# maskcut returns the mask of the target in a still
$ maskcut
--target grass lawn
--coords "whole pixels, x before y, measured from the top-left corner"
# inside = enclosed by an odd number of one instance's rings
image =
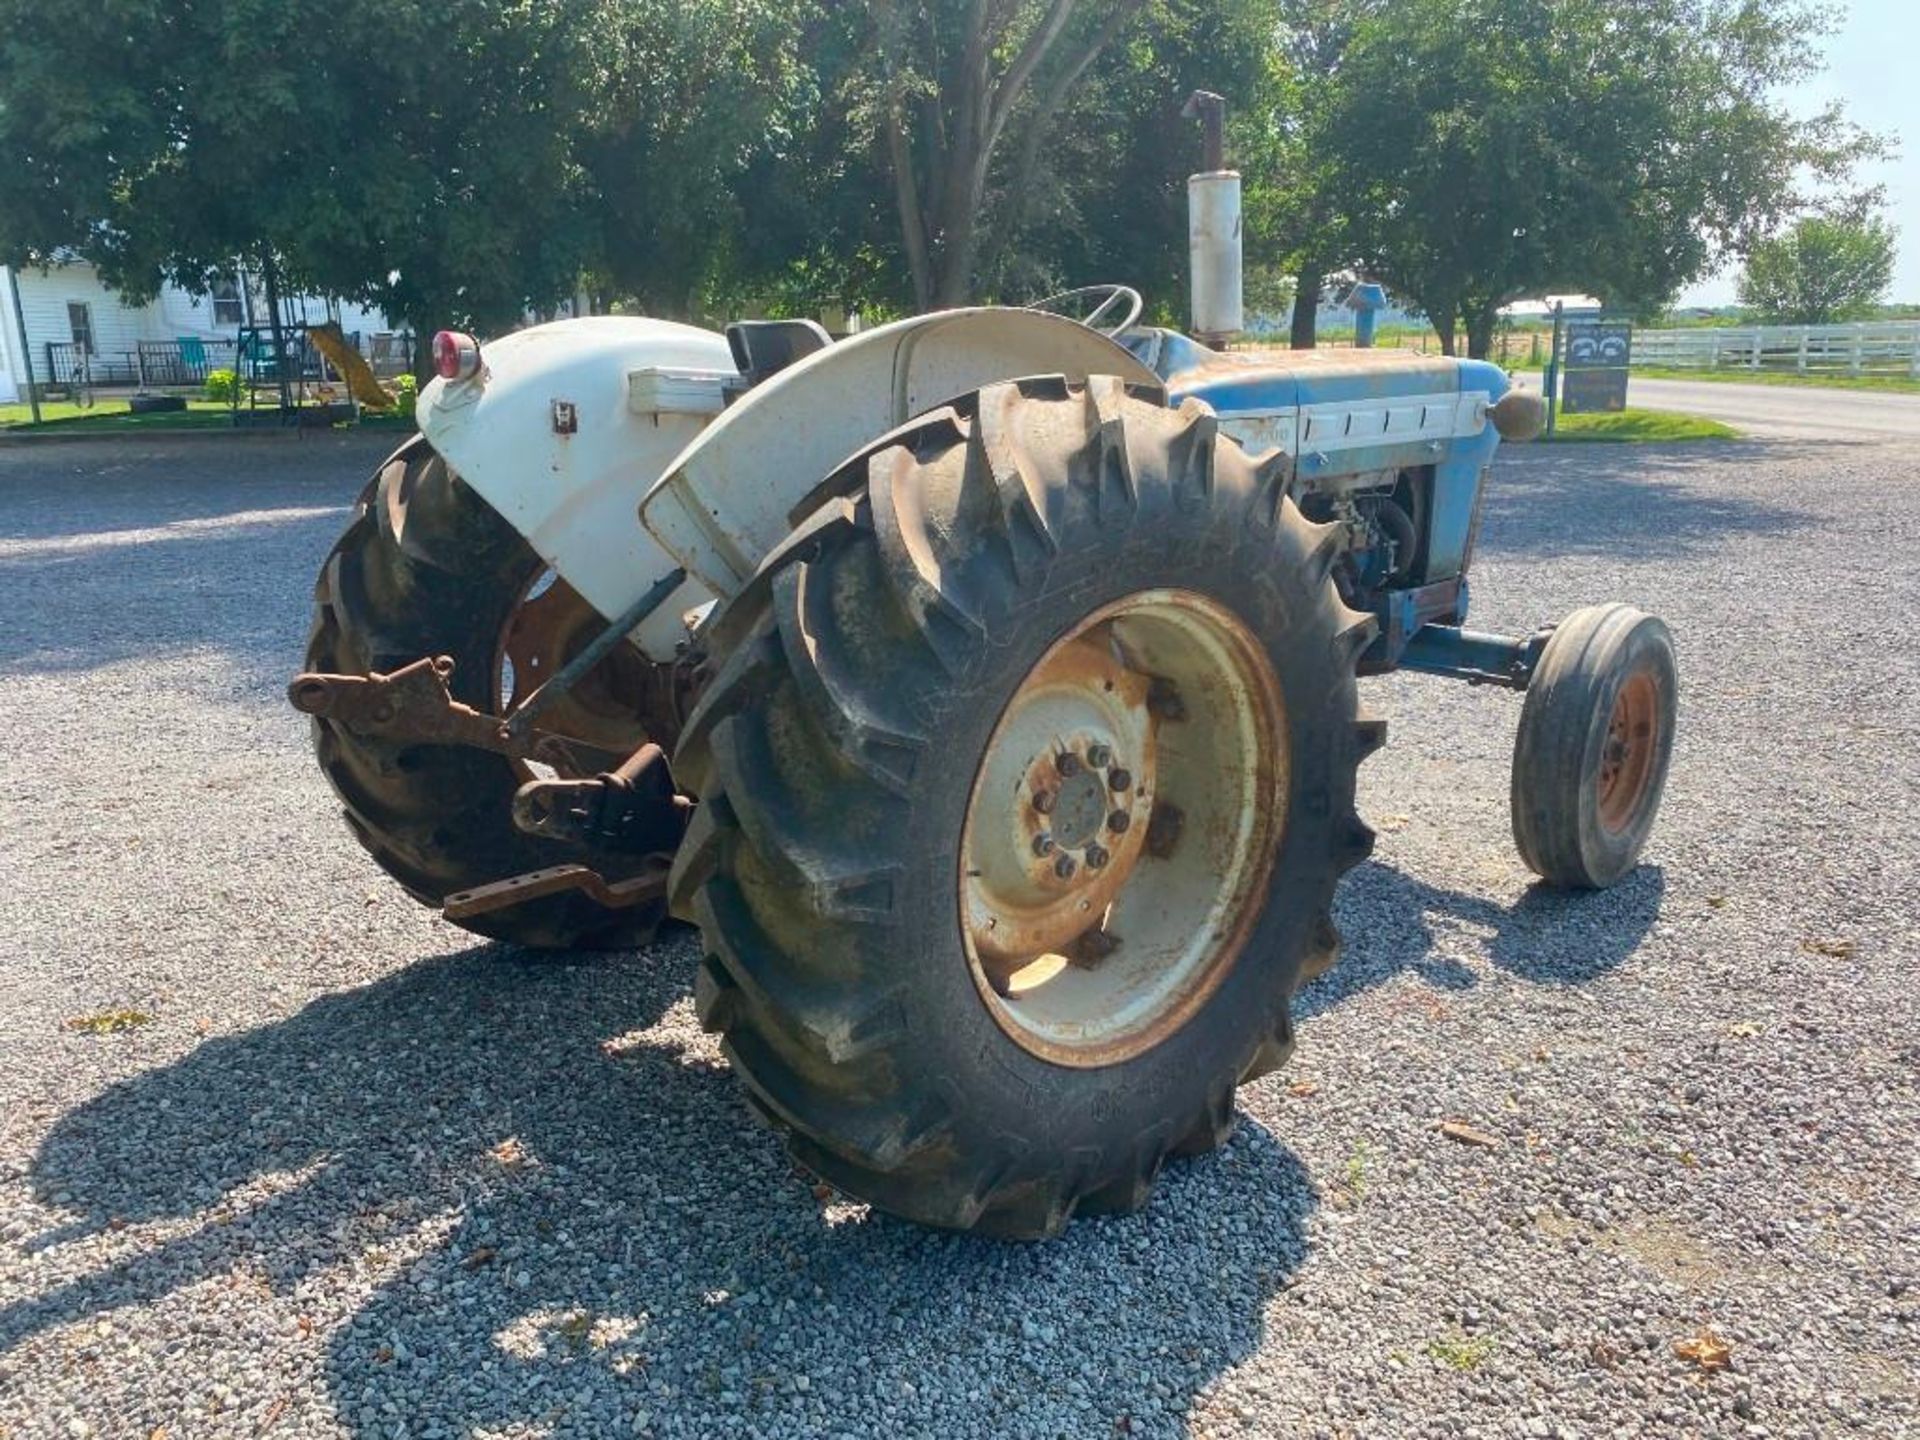
[[[1876,391],[1920,394],[1920,381],[1901,376],[1811,374],[1738,368],[1716,370],[1643,366],[1635,365],[1630,371],[1629,394],[1632,378]],[[1524,374],[1537,388],[1541,382],[1541,370],[1534,369],[1515,369],[1515,374]]]
[[[1738,438],[1738,431],[1718,421],[1684,413],[1630,409],[1614,413],[1559,415],[1552,440],[1556,442],[1670,442]]]
[[[1702,369],[1634,366],[1631,372],[1632,377],[1659,379],[1878,391],[1920,394],[1920,381],[1906,376],[1868,375],[1801,374],[1796,372],[1741,369],[1706,370]]]
[[[103,400],[87,410],[67,401],[41,403],[42,424],[34,426],[30,408],[24,404],[0,405],[0,429],[10,429],[18,433],[80,433],[121,434],[133,431],[171,431],[233,428],[233,408],[225,402],[189,400],[187,410],[133,414],[123,399]],[[412,416],[382,416],[363,411],[361,425],[376,429],[411,430]]]
[[[181,428],[202,428],[213,422],[230,423],[231,409],[224,403],[190,399],[185,412],[162,412],[132,415],[124,398],[102,399],[85,409],[70,401],[43,401],[40,407],[42,428],[57,426],[63,429],[74,427],[115,429],[169,424]],[[32,410],[26,403],[0,405],[0,426],[33,428]]]

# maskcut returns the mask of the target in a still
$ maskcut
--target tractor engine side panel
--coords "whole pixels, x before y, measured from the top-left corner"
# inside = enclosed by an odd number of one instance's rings
[[[1278,449],[1285,458],[1296,495],[1374,482],[1378,477],[1430,469],[1435,476],[1424,546],[1427,579],[1449,579],[1463,569],[1483,472],[1499,442],[1487,413],[1510,384],[1503,371],[1488,363],[1383,351],[1301,352],[1269,356],[1247,353],[1216,354],[1190,347],[1171,349],[1176,364],[1193,361],[1168,376],[1170,404],[1197,397],[1218,414],[1221,428],[1254,454]]]

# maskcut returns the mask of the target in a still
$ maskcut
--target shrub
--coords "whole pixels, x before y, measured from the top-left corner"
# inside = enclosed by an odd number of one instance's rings
[[[215,403],[232,404],[238,400],[240,391],[239,377],[233,369],[219,368],[209,372],[203,384],[203,392],[206,399]]]
[[[409,417],[413,414],[418,392],[418,382],[415,376],[410,373],[402,373],[388,382],[388,387],[396,396],[398,413]]]

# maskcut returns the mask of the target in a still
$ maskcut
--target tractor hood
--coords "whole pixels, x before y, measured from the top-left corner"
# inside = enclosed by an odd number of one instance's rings
[[[1220,417],[1220,428],[1253,452],[1281,450],[1304,478],[1433,464],[1440,459],[1485,463],[1499,442],[1487,414],[1511,386],[1507,374],[1491,363],[1383,349],[1213,351],[1171,331],[1147,330],[1127,336],[1128,349],[1164,379],[1172,405],[1193,397],[1206,403]]]

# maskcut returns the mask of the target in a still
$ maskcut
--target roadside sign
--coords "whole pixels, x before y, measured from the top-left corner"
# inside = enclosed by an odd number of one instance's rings
[[[1560,399],[1566,413],[1621,412],[1626,406],[1631,348],[1631,326],[1628,322],[1587,320],[1567,324]]]

